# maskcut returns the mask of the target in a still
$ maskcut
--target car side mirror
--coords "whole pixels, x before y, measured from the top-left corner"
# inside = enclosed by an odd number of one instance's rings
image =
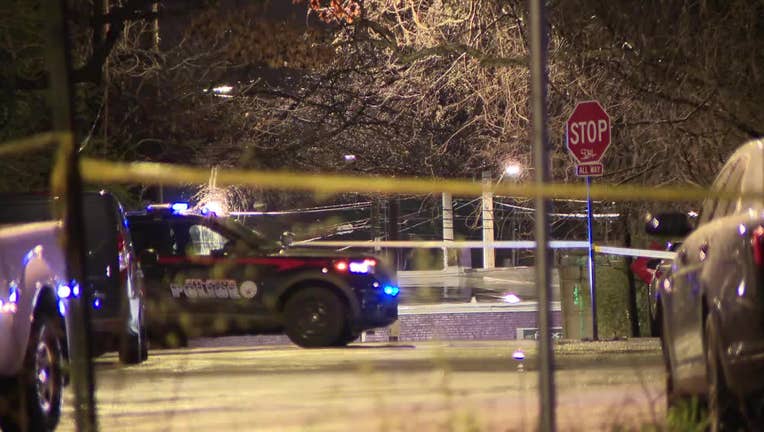
[[[285,247],[287,247],[291,246],[294,241],[294,233],[293,233],[289,231],[285,231],[280,235],[280,240],[281,244]]]
[[[139,255],[139,259],[140,263],[144,266],[154,266],[158,264],[158,253],[153,249],[143,249]]]
[[[671,212],[669,213],[663,213],[656,215],[648,214],[645,219],[645,233],[652,235],[678,237],[684,237],[693,231],[693,227],[687,215],[679,212]]]

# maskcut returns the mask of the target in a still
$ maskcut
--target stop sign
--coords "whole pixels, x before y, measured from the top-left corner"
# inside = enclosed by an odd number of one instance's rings
[[[587,101],[578,103],[566,123],[566,146],[579,164],[595,163],[600,161],[611,142],[611,133],[610,118],[598,101]]]

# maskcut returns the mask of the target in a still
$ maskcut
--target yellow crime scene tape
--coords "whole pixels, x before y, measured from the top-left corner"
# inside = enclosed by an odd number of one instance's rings
[[[5,157],[29,153],[49,148],[56,151],[56,155],[51,172],[50,180],[51,192],[54,194],[59,195],[65,192],[65,180],[67,171],[70,167],[67,163],[66,153],[71,155],[74,146],[73,135],[69,132],[44,132],[20,139],[8,141],[0,145],[0,157]]]
[[[427,194],[445,192],[458,196],[475,196],[486,191],[521,198],[532,198],[587,199],[587,187],[582,184],[562,184],[558,183],[540,184],[531,183],[493,184],[464,180],[353,176],[334,174],[311,174],[286,172],[231,169],[219,169],[216,174],[216,182],[218,186],[245,185],[259,188],[310,191],[321,193],[335,193],[350,192]],[[144,183],[174,185],[201,184],[208,182],[210,174],[207,168],[158,163],[140,162],[126,163],[84,158],[80,161],[84,181],[103,183]],[[716,191],[689,185],[665,187],[599,184],[590,186],[589,196],[593,199],[620,201],[661,201],[665,202],[698,201],[707,198],[740,199],[761,199],[764,195],[760,193],[748,193],[744,194]],[[356,247],[383,248],[535,248],[535,241],[494,241],[485,243],[481,241],[347,241],[343,242],[316,241],[294,243],[303,246],[349,248]],[[674,259],[675,252],[594,245],[595,252],[603,254],[666,259]],[[570,248],[588,248],[588,241],[551,241],[548,246],[553,249]]]
[[[260,188],[310,191],[329,194],[346,192],[427,194],[443,192],[458,196],[475,196],[487,191],[520,198],[577,199],[590,199],[621,201],[695,201],[710,198],[737,199],[762,199],[763,193],[735,193],[716,191],[689,185],[661,187],[630,185],[595,184],[587,191],[586,185],[553,183],[542,184],[528,183],[491,184],[464,179],[460,180],[387,177],[370,177],[333,174],[312,174],[272,171],[221,169],[216,172],[216,182],[218,186],[243,185]],[[202,184],[208,182],[210,173],[208,168],[161,163],[141,162],[116,162],[83,157],[80,162],[81,174],[84,181],[103,184],[134,183],[173,185]],[[321,247],[424,248],[535,248],[535,241],[365,241],[352,242],[313,241],[295,243],[296,245]],[[63,132],[47,132],[0,145],[0,156],[28,153],[58,144],[62,148],[72,144],[72,134]],[[671,259],[675,256],[674,252],[594,245],[595,252],[603,254]],[[53,190],[59,190],[62,182],[63,162],[59,156],[56,161],[51,180]],[[549,248],[586,248],[589,244],[584,241],[550,241]]]
[[[47,132],[38,134],[25,138],[16,140],[8,141],[0,145],[0,157],[18,154],[28,153],[57,145],[63,140],[71,136],[69,133],[53,132]]]
[[[310,191],[321,193],[363,192],[370,193],[406,193],[423,195],[444,192],[457,196],[475,196],[486,191],[521,198],[548,198],[587,199],[587,187],[581,184],[547,183],[490,184],[467,180],[429,179],[409,177],[369,177],[332,174],[312,174],[271,171],[220,169],[217,173],[216,182],[217,186],[244,185],[259,188]],[[113,162],[83,157],[81,161],[82,178],[86,181],[96,183],[139,183],[174,185],[201,184],[209,182],[210,169],[172,164],[141,162]],[[735,193],[716,191],[689,185],[663,187],[628,185],[595,184],[590,187],[591,199],[621,201],[660,201],[669,202],[702,200],[708,197],[731,199],[760,199],[764,197],[763,193]]]
[[[362,192],[375,193],[407,193],[424,195],[443,191],[458,196],[478,195],[486,191],[521,198],[532,198],[587,199],[587,187],[582,184],[552,183],[543,184],[527,183],[489,184],[470,180],[430,179],[410,177],[375,177],[332,174],[311,174],[287,172],[232,169],[220,169],[217,173],[216,183],[221,186],[244,185],[260,188],[311,191],[322,193]],[[83,157],[80,162],[82,179],[88,182],[108,184],[123,183],[136,183],[174,185],[200,184],[209,182],[209,169],[175,164],[144,162],[117,162]],[[695,201],[710,197],[732,199],[760,199],[764,197],[762,193],[735,193],[716,191],[690,185],[656,187],[652,186],[593,184],[589,191],[591,199],[621,201]],[[56,144],[71,144],[72,134],[64,132],[47,132],[0,145],[0,156],[25,153],[41,149]]]

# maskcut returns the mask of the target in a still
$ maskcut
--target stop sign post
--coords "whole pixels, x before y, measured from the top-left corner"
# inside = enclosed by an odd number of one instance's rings
[[[593,213],[590,192],[591,176],[602,176],[604,169],[601,160],[611,142],[611,128],[610,119],[607,113],[599,102],[595,100],[578,102],[566,122],[565,135],[565,144],[570,153],[577,163],[576,170],[577,175],[586,178],[587,192],[587,226],[589,246],[588,272],[590,289],[592,324],[592,340],[598,340],[597,310],[596,301],[596,283],[594,263],[593,230]]]

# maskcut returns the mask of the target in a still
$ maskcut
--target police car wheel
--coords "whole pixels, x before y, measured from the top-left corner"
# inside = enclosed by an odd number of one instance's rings
[[[148,358],[148,350],[149,340],[147,330],[145,326],[144,325],[141,329],[141,337],[143,342],[141,346],[141,361],[146,361]]]
[[[292,342],[302,347],[325,347],[335,345],[343,335],[346,319],[346,308],[341,299],[329,289],[317,287],[301,289],[288,299],[284,309],[286,334]]]
[[[360,332],[354,331],[351,327],[349,323],[346,323],[344,327],[343,332],[339,339],[332,345],[337,346],[345,346],[354,341],[360,336]]]

